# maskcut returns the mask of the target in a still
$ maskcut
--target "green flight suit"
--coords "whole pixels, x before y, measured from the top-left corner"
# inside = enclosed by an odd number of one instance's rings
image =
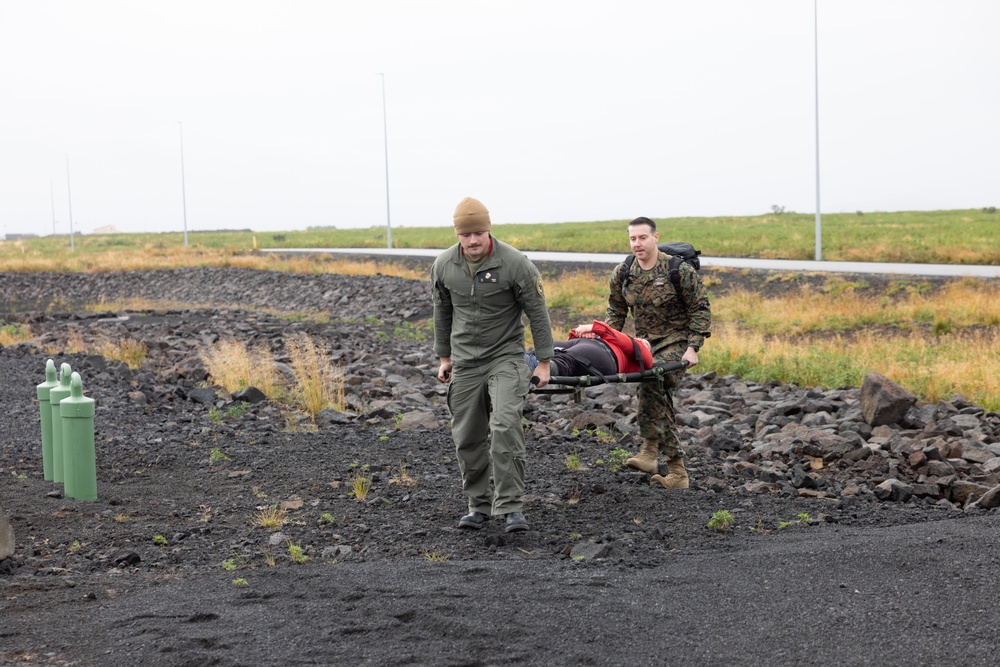
[[[499,515],[523,510],[525,451],[522,414],[531,374],[524,360],[525,349],[523,315],[529,319],[537,358],[550,359],[553,352],[551,329],[540,274],[522,252],[491,237],[491,250],[473,277],[459,243],[439,255],[431,269],[432,294],[434,314],[434,351],[438,357],[450,357],[453,365],[448,391],[448,405],[452,415],[452,433],[470,511]],[[491,466],[493,486],[490,490]]]

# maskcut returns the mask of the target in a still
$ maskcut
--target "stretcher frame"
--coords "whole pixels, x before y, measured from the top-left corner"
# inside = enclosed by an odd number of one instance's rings
[[[687,368],[689,363],[683,360],[675,362],[659,362],[654,364],[652,368],[642,371],[609,375],[555,376],[550,377],[549,385],[564,385],[560,387],[552,387],[548,386],[540,388],[535,387],[538,378],[532,377],[530,392],[537,394],[561,394],[572,393],[575,402],[581,402],[583,388],[610,383],[637,383],[656,382],[659,389],[663,387],[663,378],[667,373]]]

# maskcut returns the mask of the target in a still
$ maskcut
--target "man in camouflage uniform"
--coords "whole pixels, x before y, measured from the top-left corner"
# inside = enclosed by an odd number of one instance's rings
[[[630,310],[635,323],[636,335],[650,341],[655,362],[674,362],[685,359],[691,368],[698,363],[698,351],[710,334],[711,314],[707,291],[697,271],[686,262],[679,262],[680,295],[669,277],[670,256],[658,250],[659,235],[654,221],[641,216],[628,224],[631,249],[636,258],[624,276],[623,265],[618,265],[612,275],[606,321],[612,328],[621,330]],[[643,442],[639,453],[625,462],[628,467],[652,474],[651,483],[671,489],[688,488],[689,480],[680,444],[673,402],[673,390],[680,384],[684,369],[665,374],[662,390],[654,383],[641,383],[638,389],[638,421]],[[659,475],[658,456],[662,452],[667,461],[667,476]]]
[[[536,386],[543,387],[549,382],[553,342],[540,273],[522,252],[491,237],[489,212],[477,199],[465,198],[454,212],[454,228],[459,242],[438,256],[431,270],[434,323],[434,350],[440,361],[437,378],[449,384],[447,400],[452,416],[452,431],[469,510],[459,521],[459,528],[480,529],[491,514],[505,516],[505,532],[517,532],[529,529],[523,513],[524,473],[526,452],[522,422],[523,408],[531,376],[537,377]],[[522,314],[528,317],[539,362],[533,373],[526,366]]]

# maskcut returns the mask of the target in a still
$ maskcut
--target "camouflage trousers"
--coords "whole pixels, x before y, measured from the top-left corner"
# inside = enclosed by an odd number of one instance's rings
[[[679,433],[676,424],[676,416],[673,401],[673,392],[679,385],[685,372],[681,369],[664,375],[662,389],[658,388],[656,382],[645,382],[640,384],[637,391],[638,401],[637,419],[641,437],[657,445],[659,452],[670,460],[682,455]],[[680,360],[687,348],[686,341],[666,347],[655,355],[654,362],[674,362]]]

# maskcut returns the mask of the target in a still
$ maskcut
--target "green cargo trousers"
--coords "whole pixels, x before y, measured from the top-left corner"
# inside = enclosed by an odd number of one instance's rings
[[[470,511],[496,515],[522,511],[526,452],[522,423],[523,405],[528,392],[531,373],[520,355],[503,357],[475,367],[454,368],[447,395],[447,402],[452,415],[452,434]],[[491,467],[493,487],[492,494],[490,487]]]
[[[637,391],[638,404],[637,417],[641,437],[656,444],[660,453],[670,460],[683,455],[676,420],[673,398],[673,390],[680,385],[685,371],[682,369],[665,374],[662,390],[657,388],[656,383],[650,382],[641,383]],[[683,342],[668,346],[655,355],[654,362],[675,362],[681,360],[688,343]]]

